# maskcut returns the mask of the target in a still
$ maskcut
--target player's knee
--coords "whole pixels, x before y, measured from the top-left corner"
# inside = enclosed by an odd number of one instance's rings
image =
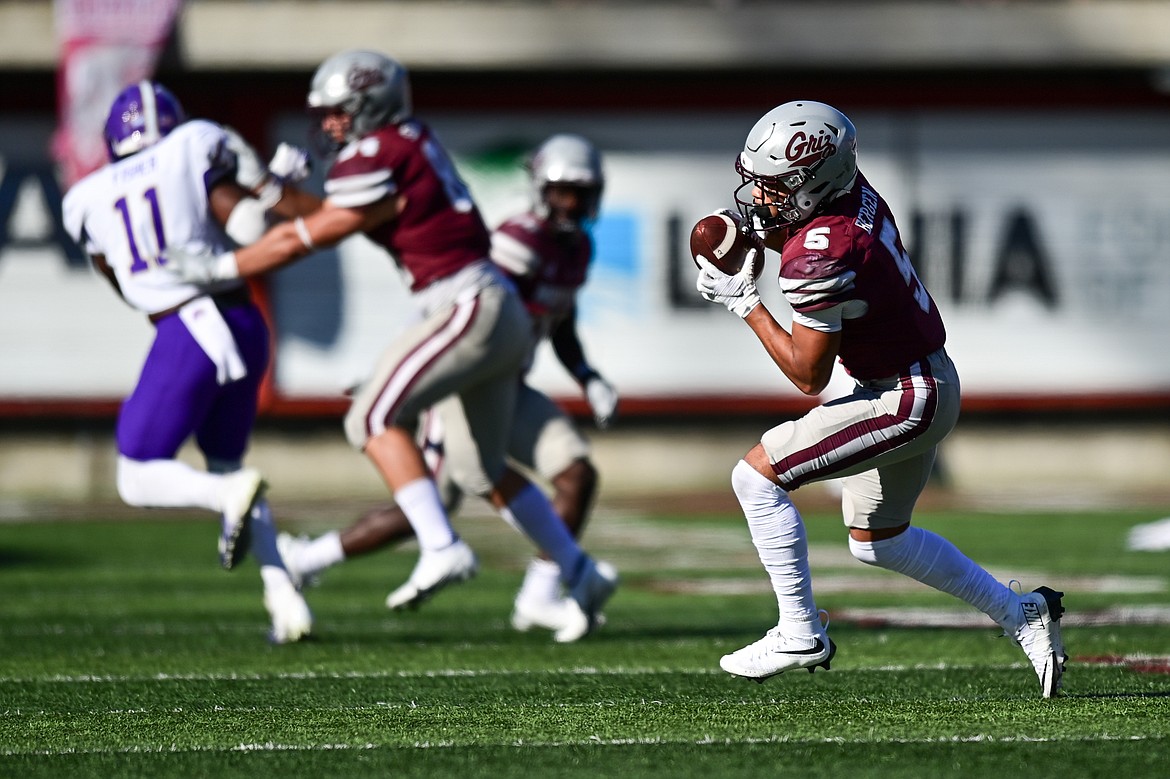
[[[851,555],[857,560],[868,565],[882,567],[878,561],[878,550],[874,548],[874,543],[859,541],[850,536],[848,540],[848,545]]]
[[[116,469],[116,485],[119,496],[125,503],[132,506],[141,507],[148,505],[145,483],[144,464],[123,456],[118,458]]]
[[[553,479],[553,485],[557,492],[576,503],[587,503],[592,497],[597,487],[599,476],[598,471],[588,459],[581,458],[574,461]]]
[[[360,451],[364,450],[369,438],[369,431],[365,421],[365,413],[351,405],[344,419],[343,427],[347,440],[352,447]]]
[[[853,557],[862,563],[891,570],[900,570],[906,562],[909,547],[905,544],[913,535],[904,531],[914,529],[907,526],[901,526],[887,531],[864,531],[856,534],[851,531],[848,541],[849,549]]]
[[[732,470],[731,481],[733,491],[742,504],[746,501],[769,495],[781,488],[759,472],[745,460],[740,459]]]
[[[551,479],[555,493],[552,500],[555,509],[575,538],[579,537],[587,520],[598,484],[598,472],[588,459],[578,458]]]

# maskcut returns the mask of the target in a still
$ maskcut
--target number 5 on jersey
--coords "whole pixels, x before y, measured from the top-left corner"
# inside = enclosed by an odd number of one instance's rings
[[[886,218],[881,225],[880,240],[890,253],[896,264],[905,283],[912,288],[913,297],[924,312],[930,312],[930,298],[924,286],[918,278],[908,255],[899,245],[897,228]]]

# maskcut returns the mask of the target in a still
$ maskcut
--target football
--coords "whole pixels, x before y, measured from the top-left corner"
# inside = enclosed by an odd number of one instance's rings
[[[697,268],[700,255],[717,268],[727,274],[739,273],[749,249],[754,248],[758,250],[753,269],[753,277],[758,278],[762,272],[764,264],[764,245],[757,235],[745,225],[738,216],[720,211],[703,217],[693,227],[690,234],[690,252]]]

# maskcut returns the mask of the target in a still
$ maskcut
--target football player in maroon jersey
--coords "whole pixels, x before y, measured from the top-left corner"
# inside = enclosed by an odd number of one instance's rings
[[[376,51],[348,50],[326,59],[314,74],[306,102],[315,116],[314,130],[335,155],[325,181],[325,199],[316,210],[272,228],[255,243],[215,258],[175,257],[180,273],[221,279],[265,273],[360,232],[385,249],[406,276],[421,318],[388,346],[367,380],[356,392],[344,423],[348,440],[373,462],[409,521],[420,546],[420,557],[408,580],[386,598],[389,608],[415,607],[445,586],[474,576],[479,564],[471,548],[454,532],[414,434],[419,414],[448,396],[457,397],[457,409],[447,426],[447,445],[477,454],[476,469],[463,472],[462,489],[486,497],[505,518],[512,520],[556,563],[568,593],[592,628],[599,609],[618,586],[615,569],[584,554],[541,490],[505,464],[505,450],[512,425],[520,372],[527,356],[531,321],[513,284],[490,259],[490,232],[443,146],[428,126],[413,116],[408,74],[400,63]]]
[[[591,142],[578,135],[556,134],[541,144],[528,163],[533,207],[504,221],[492,233],[492,259],[514,280],[534,321],[532,350],[547,337],[561,363],[580,383],[599,427],[607,427],[616,412],[618,393],[587,361],[576,329],[576,297],[586,280],[594,250],[587,224],[596,218],[604,183],[600,154]],[[574,536],[579,537],[593,502],[598,480],[589,442],[551,398],[522,383],[507,451],[509,459],[544,478],[553,489],[552,504]],[[397,505],[371,509],[349,527],[310,539],[281,534],[279,543],[284,560],[295,577],[311,578],[332,565],[413,537],[411,526]],[[558,642],[572,642],[587,634],[589,626],[572,600],[560,594],[558,565],[542,556],[531,561],[515,603],[511,622],[519,631],[537,627],[551,630]],[[459,504],[463,493],[452,477],[465,453],[445,440],[444,419],[451,410],[447,400],[426,415],[419,431],[423,450],[449,513]]]
[[[852,555],[864,563],[896,571],[961,599],[987,614],[1025,651],[1039,679],[1043,698],[1057,694],[1067,656],[1059,633],[1063,594],[1044,586],[1022,596],[995,579],[943,537],[910,524],[913,508],[930,474],[938,444],[954,426],[961,406],[958,374],[944,348],[945,332],[937,307],[916,274],[888,206],[857,168],[855,127],[842,112],[816,101],[795,101],[771,109],[752,128],[735,165],[744,182],[734,193],[738,207],[770,249],[780,253],[778,282],[794,313],[790,330],[785,330],[761,302],[752,273],[753,256],[737,274],[727,275],[702,259],[696,286],[705,299],[721,303],[745,321],[781,372],[803,393],[815,396],[824,390],[838,359],[855,382],[853,393],[768,430],[732,471],[732,485],[779,604],[779,622],[761,639],[720,659],[723,670],[759,681],[794,668],[828,668],[836,650],[814,602],[804,526],[788,492],[815,480],[841,479],[843,511]]]

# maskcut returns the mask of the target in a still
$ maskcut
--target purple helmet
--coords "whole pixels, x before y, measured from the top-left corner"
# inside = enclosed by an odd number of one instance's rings
[[[158,83],[144,80],[125,88],[113,101],[104,129],[104,135],[110,160],[114,161],[131,155],[157,142],[187,118],[180,103],[168,90]]]

